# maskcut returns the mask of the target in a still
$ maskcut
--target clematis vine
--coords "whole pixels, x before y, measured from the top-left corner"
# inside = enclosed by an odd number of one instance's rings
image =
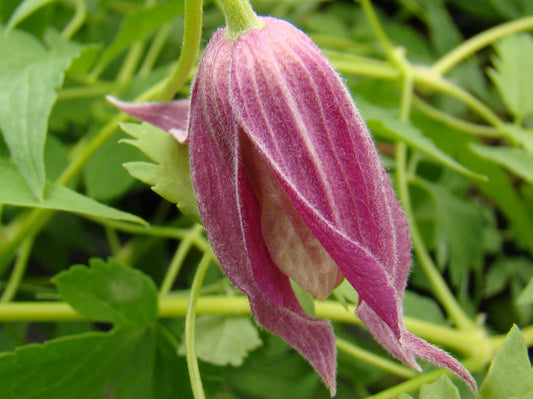
[[[335,337],[330,322],[308,316],[301,307],[291,286],[290,279],[318,299],[324,299],[346,278],[359,294],[357,314],[377,340],[395,357],[418,370],[417,357],[447,368],[464,379],[475,389],[476,383],[466,369],[448,354],[407,331],[403,321],[402,301],[411,263],[410,244],[407,221],[377,154],[373,141],[343,82],[317,47],[304,33],[285,21],[267,17],[255,18],[253,28],[239,32],[221,28],[211,38],[200,62],[189,101],[163,103],[129,104],[113,100],[117,108],[164,129],[189,146],[191,176],[205,230],[223,270],[230,280],[248,296],[252,311],[258,323],[284,339],[311,363],[334,395],[336,367]]]

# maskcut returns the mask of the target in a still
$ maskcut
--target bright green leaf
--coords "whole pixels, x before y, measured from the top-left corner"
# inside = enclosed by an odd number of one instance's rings
[[[489,71],[489,74],[502,97],[503,101],[508,109],[517,119],[521,120],[527,116],[533,115],[533,81],[531,78],[531,72],[533,69],[533,38],[528,33],[524,33],[507,37],[498,42],[495,46],[497,56],[493,60],[495,68]]]
[[[7,204],[25,207],[33,207],[71,212],[92,216],[118,220],[122,220],[146,225],[145,221],[139,217],[107,206],[63,186],[48,181],[46,183],[42,201],[37,200],[26,184],[23,178],[13,165],[4,159],[0,159],[0,204]]]
[[[17,166],[32,192],[37,198],[42,199],[45,187],[44,149],[47,130],[48,118],[57,96],[55,90],[62,84],[64,71],[79,52],[81,48],[77,46],[71,46],[63,51],[49,51],[34,38],[24,32],[14,31],[6,32],[0,29],[0,54],[9,54],[9,57],[0,56],[0,125],[6,142]]]
[[[5,399],[101,399],[105,386],[111,375],[125,363],[142,331],[126,329],[106,333],[94,332],[52,340],[40,345],[29,345],[19,348],[14,352],[0,354],[0,398]]]
[[[433,383],[428,385],[423,385],[420,391],[419,399],[461,399],[458,389],[447,376],[443,376]]]
[[[91,320],[111,322],[118,325],[129,323],[143,325],[154,321],[157,317],[157,290],[152,280],[137,270],[123,264],[111,258],[107,263],[100,259],[91,259],[89,267],[79,265],[57,275],[53,280],[57,286],[62,298],[81,314]]]
[[[230,364],[234,366],[240,366],[250,351],[255,349],[262,344],[258,334],[257,329],[247,317],[228,317],[216,315],[204,315],[197,318],[196,325],[196,344],[197,356],[204,361],[217,365],[222,366]],[[185,354],[185,348],[183,344],[179,349],[179,354]]]
[[[423,153],[431,157],[446,166],[468,177],[480,180],[485,180],[485,177],[474,172],[464,167],[447,154],[438,148],[432,140],[424,136],[420,130],[406,121],[403,121],[397,118],[392,111],[384,108],[378,107],[359,101],[358,104],[362,108],[364,117],[369,127],[373,134],[379,134],[394,140],[399,140],[404,142]]]
[[[517,304],[520,305],[525,305],[532,304],[533,302],[533,277],[532,277],[517,299]]]
[[[98,200],[108,200],[122,195],[127,189],[131,187],[135,180],[124,168],[122,165],[126,162],[137,159],[144,158],[136,149],[131,146],[117,143],[124,135],[123,133],[117,132],[99,148],[86,164],[84,170],[84,179],[87,187],[88,195]]]
[[[186,146],[180,144],[168,134],[146,123],[141,124],[121,123],[121,128],[136,140],[122,140],[135,146],[156,163],[138,162],[132,162],[124,165],[131,175],[147,184],[152,185],[153,190],[168,201],[177,204],[181,211],[195,221],[200,222],[200,218],[190,176],[188,151]]]
[[[471,144],[470,147],[474,153],[484,158],[500,165],[516,175],[525,179],[531,183],[533,183],[533,154],[519,148],[501,147],[494,147],[477,144]]]
[[[528,398],[532,397],[533,393],[533,373],[528,355],[528,349],[526,343],[522,334],[518,327],[514,326],[511,330],[503,344],[498,350],[493,360],[488,373],[481,386],[477,399]]]
[[[6,32],[12,29],[22,21],[34,12],[44,6],[54,1],[55,0],[23,0],[19,5],[11,16],[6,27]]]
[[[167,3],[160,2],[148,8],[137,9],[128,15],[111,45],[105,49],[99,61],[102,65],[106,65],[114,59],[119,54],[133,43],[139,40],[145,39],[154,33],[163,25],[171,21],[183,12],[183,0],[172,0]]]

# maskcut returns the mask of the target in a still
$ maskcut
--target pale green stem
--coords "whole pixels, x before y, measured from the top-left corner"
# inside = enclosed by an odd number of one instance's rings
[[[57,100],[60,101],[76,99],[102,96],[107,94],[114,89],[119,86],[115,84],[104,84],[100,85],[87,87],[78,87],[62,89],[58,92]]]
[[[450,127],[473,136],[484,137],[497,138],[502,136],[497,129],[492,127],[469,122],[448,114],[432,106],[416,96],[413,99],[413,104],[420,112],[433,119],[441,122]]]
[[[188,78],[194,66],[199,51],[202,29],[202,0],[185,0],[184,9],[185,18],[184,23],[184,31],[183,42],[179,60],[177,65],[172,74],[168,79],[159,96],[160,101],[170,101]]]
[[[138,76],[140,77],[144,77],[148,75],[152,69],[172,29],[172,24],[167,24],[162,26],[154,38],[145,56],[142,64],[139,69]]]
[[[107,226],[104,226],[104,228],[108,243],[111,250],[111,253],[116,257],[120,252],[121,246],[119,238],[116,231],[114,229]]]
[[[396,399],[402,393],[408,393],[418,391],[422,385],[427,384],[433,382],[440,377],[447,374],[447,371],[444,369],[439,369],[427,373],[421,374],[406,381],[402,383],[396,385],[390,388],[368,397],[365,399]]]
[[[185,342],[187,363],[193,395],[195,399],[204,399],[205,395],[203,389],[196,353],[195,338],[195,324],[197,303],[200,293],[202,283],[213,256],[212,252],[208,251],[203,256],[199,264],[192,284],[186,313],[185,324]]]
[[[74,34],[79,30],[84,23],[87,17],[87,11],[86,0],[69,0],[75,6],[75,12],[73,17],[66,26],[61,33],[61,36],[66,39],[71,39]]]
[[[337,337],[336,340],[336,344],[337,348],[354,358],[365,362],[389,373],[404,378],[410,378],[418,374],[414,370],[397,363],[391,360],[382,357],[372,352],[360,348],[341,338]]]
[[[128,82],[133,76],[143,54],[145,45],[145,41],[138,41],[131,45],[125,58],[122,64],[119,72],[117,76],[116,81],[120,83]]]
[[[368,76],[383,79],[398,79],[401,77],[401,73],[397,67],[393,66],[388,62],[358,55],[343,53],[337,51],[327,50],[323,50],[323,52],[328,58],[336,69],[337,70],[344,73],[362,76]]]
[[[444,74],[455,66],[481,49],[493,43],[502,38],[511,34],[533,29],[533,16],[515,20],[495,27],[487,30],[479,34],[468,39],[444,56],[432,66],[432,70],[440,75]]]
[[[19,253],[9,280],[3,293],[0,299],[0,303],[5,303],[9,302],[14,298],[22,280],[24,276],[27,265],[33,244],[34,238],[30,237],[22,243],[19,249]]]
[[[395,51],[394,47],[388,38],[381,25],[373,8],[370,0],[359,0],[361,4],[364,13],[376,37],[384,49],[387,56],[391,60],[396,59]]]
[[[185,259],[195,241],[201,233],[203,229],[202,225],[197,224],[189,230],[189,232],[181,242],[172,260],[160,289],[159,296],[162,297],[168,294],[171,289]]]
[[[406,144],[398,141],[396,151],[396,174],[398,195],[403,208],[409,221],[409,228],[415,252],[417,256],[418,263],[426,275],[433,289],[435,295],[448,314],[460,329],[465,330],[477,330],[476,325],[469,318],[455,299],[449,288],[430,257],[418,229],[411,204],[406,173],[407,155],[407,148]]]
[[[221,0],[220,2],[222,6],[227,28],[226,35],[227,39],[235,40],[242,34],[252,29],[260,29],[265,25],[257,16],[253,10],[248,0]]]

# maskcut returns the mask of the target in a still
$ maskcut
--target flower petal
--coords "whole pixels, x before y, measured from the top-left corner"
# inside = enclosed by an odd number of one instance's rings
[[[224,272],[234,284],[248,295],[252,311],[259,323],[282,338],[300,352],[315,368],[322,377],[333,395],[335,391],[336,352],[334,335],[330,323],[324,320],[313,319],[305,314],[297,300],[287,278],[273,264],[261,234],[259,205],[245,171],[241,154],[240,131],[229,103],[229,82],[231,67],[230,51],[234,43],[224,39],[224,31],[217,31],[206,49],[199,67],[192,94],[190,121],[190,154],[192,177],[200,211],[210,242]]]
[[[165,131],[170,134],[179,142],[183,144],[187,142],[187,123],[189,111],[189,100],[178,100],[167,102],[130,103],[121,101],[111,96],[106,96],[107,100],[113,104],[117,108],[135,118],[151,124]]]

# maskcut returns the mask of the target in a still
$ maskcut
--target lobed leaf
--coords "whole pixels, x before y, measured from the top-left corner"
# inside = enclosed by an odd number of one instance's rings
[[[73,266],[68,270],[59,274],[53,279],[62,298],[81,314],[91,320],[109,322],[119,325],[128,324],[146,325],[157,319],[157,290],[152,280],[141,272],[121,263],[115,259],[111,259],[107,262],[96,258],[90,260],[90,268],[82,265]]]

